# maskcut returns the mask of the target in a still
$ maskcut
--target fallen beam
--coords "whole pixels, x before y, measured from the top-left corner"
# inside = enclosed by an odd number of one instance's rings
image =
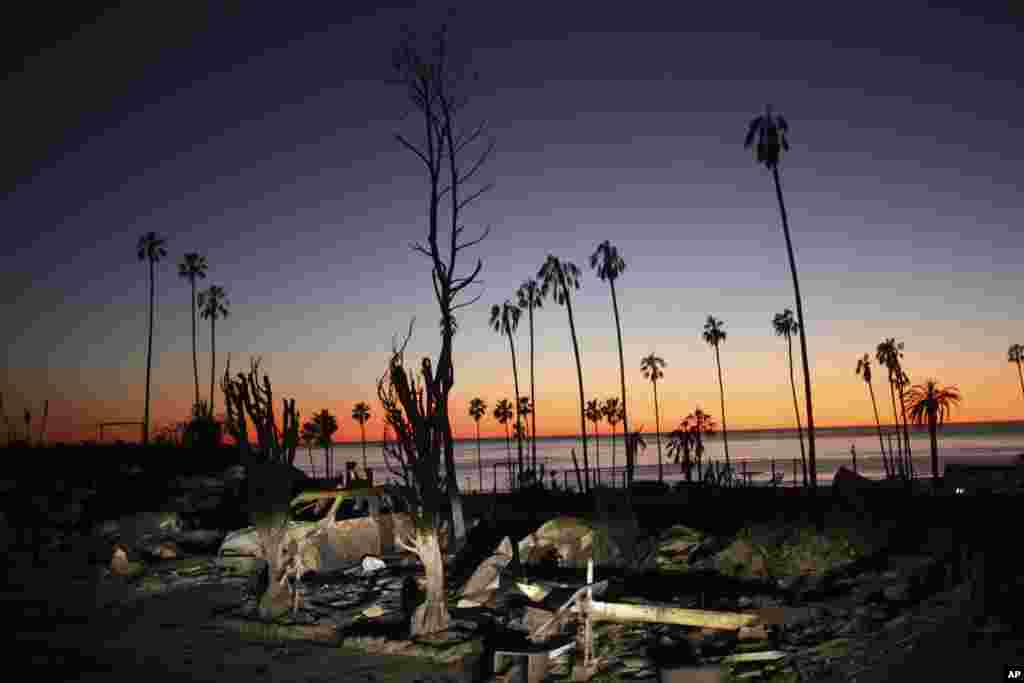
[[[737,630],[742,627],[754,625],[760,621],[759,614],[712,611],[682,608],[665,605],[609,603],[591,600],[588,612],[590,618],[596,621],[623,623],[633,623],[642,622],[681,625],[724,630]]]

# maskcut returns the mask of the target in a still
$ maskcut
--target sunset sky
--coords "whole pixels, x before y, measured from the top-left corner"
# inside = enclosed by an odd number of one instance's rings
[[[513,398],[508,342],[487,327],[489,307],[506,299],[554,253],[585,271],[574,303],[587,399],[618,395],[618,358],[609,290],[586,263],[599,242],[610,238],[629,264],[619,284],[632,425],[654,430],[653,392],[640,373],[640,358],[653,351],[668,361],[659,395],[663,429],[668,430],[697,405],[720,416],[714,356],[699,334],[708,313],[723,320],[729,336],[721,349],[729,428],[787,427],[794,421],[784,342],[770,332],[772,315],[795,304],[771,176],[741,145],[748,121],[769,102],[789,120],[792,148],[780,167],[804,295],[817,424],[827,426],[870,423],[871,406],[855,360],[890,335],[906,343],[904,364],[914,383],[929,377],[960,387],[964,400],[954,420],[1024,419],[1024,401],[1006,347],[1024,341],[1024,82],[1024,21],[982,1],[959,11],[916,0],[896,3],[668,3],[462,3],[451,36],[480,78],[466,89],[468,121],[487,120],[497,148],[480,178],[496,184],[465,216],[471,232],[490,224],[492,235],[463,260],[483,258],[481,301],[460,314],[452,410],[457,436],[474,434],[468,399]],[[183,252],[198,251],[211,263],[202,287],[219,283],[228,293],[231,316],[217,325],[217,383],[229,351],[234,370],[260,355],[278,396],[294,397],[303,419],[323,407],[340,416],[340,440],[359,439],[350,408],[360,399],[371,405],[370,436],[382,434],[375,383],[386,366],[392,338],[417,319],[409,357],[437,356],[440,341],[427,261],[408,247],[425,236],[426,184],[418,162],[392,135],[419,132],[401,87],[386,83],[401,22],[427,26],[441,16],[391,3],[338,2],[228,5],[138,3],[71,27],[11,24],[30,52],[2,84],[5,138],[0,219],[6,238],[0,258],[4,359],[0,385],[9,418],[50,400],[50,439],[92,438],[99,420],[142,420],[146,361],[148,266],[136,258],[137,237],[150,230],[167,237],[168,258],[157,266],[152,428],[187,418],[193,394],[189,286],[176,272]],[[579,428],[576,377],[566,311],[552,302],[536,315],[538,434],[571,434]],[[200,394],[210,392],[210,327],[199,321]],[[528,393],[529,341],[525,316],[516,339],[522,392]],[[484,436],[505,433],[490,416],[480,423]],[[875,392],[888,401],[882,371],[875,367]]]

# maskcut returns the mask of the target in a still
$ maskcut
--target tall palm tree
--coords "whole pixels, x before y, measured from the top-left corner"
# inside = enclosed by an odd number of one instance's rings
[[[899,433],[900,425],[900,419],[897,407],[897,390],[899,388],[900,402],[902,406],[902,387],[910,380],[902,370],[901,361],[903,354],[904,342],[897,343],[894,338],[887,338],[876,347],[876,360],[887,369],[894,415],[894,423]],[[904,440],[896,439],[899,445],[900,463],[900,468],[909,477],[908,462],[911,456],[910,452],[909,435],[904,428]],[[905,419],[905,411],[903,413]]]
[[[657,381],[665,376],[662,370],[666,365],[665,361],[652,352],[641,360],[641,370],[645,379],[650,379],[653,385],[656,416],[656,438],[658,454],[658,460],[659,482],[663,481],[663,472],[662,455],[660,435],[660,418],[657,391]]]
[[[590,490],[584,391],[582,369],[571,303],[571,291],[579,289],[580,270],[575,264],[561,260],[550,254],[536,276],[542,281],[541,296],[546,299],[550,294],[559,305],[566,306],[570,328],[572,342],[577,370],[580,408],[580,419],[586,491]]]
[[[1008,361],[1017,365],[1022,394],[1024,397],[1024,374],[1021,370],[1021,366],[1024,361],[1024,345],[1018,344],[1014,344],[1009,347],[1008,354]]]
[[[862,377],[867,385],[872,403],[875,417],[877,430],[880,444],[880,451],[884,462],[886,462],[886,455],[876,400],[873,390],[872,379],[871,362],[869,354],[865,353],[862,358],[858,359],[856,370],[857,375]],[[886,466],[887,472],[889,469],[888,462]]]
[[[605,419],[609,424],[611,431],[612,459],[612,466],[613,472],[616,465],[616,451],[615,430],[616,426],[623,418],[624,412],[618,397],[611,397],[606,400],[601,409]]]
[[[492,306],[489,323],[494,331],[507,337],[511,350],[515,394],[516,398],[520,396],[518,380],[517,363],[513,335],[517,330],[521,309],[510,301],[506,300],[501,306],[496,305]],[[519,471],[524,472],[524,459],[521,432],[518,432],[517,441]],[[520,401],[516,400],[515,407],[516,425],[521,425]]]
[[[194,370],[195,404],[199,405],[198,366],[196,344],[196,317],[197,313],[196,290],[196,279],[205,279],[208,266],[206,258],[196,253],[186,253],[179,265],[179,276],[188,280],[190,284],[191,290],[192,351]]]
[[[362,450],[364,470],[364,474],[368,472],[366,449],[365,424],[370,419],[371,415],[369,406],[364,402],[357,402],[353,408],[351,415],[352,419],[359,423],[361,431]]]
[[[471,400],[469,408],[469,414],[474,421],[476,426],[478,465],[479,485],[480,491],[483,491],[482,467],[479,424],[481,418],[486,414],[487,406],[483,399],[476,397]]]
[[[313,421],[307,421],[303,424],[300,438],[306,446],[312,474],[316,479],[316,471],[312,456],[312,445],[318,441],[319,431],[318,427]]]
[[[509,424],[514,414],[513,408],[511,402],[507,399],[500,399],[493,410],[493,417],[501,424],[505,426],[506,430],[506,438],[507,454],[509,461],[511,458]]]
[[[937,488],[939,479],[937,444],[937,428],[943,424],[952,407],[960,402],[961,397],[956,386],[940,388],[935,379],[929,379],[922,385],[915,385],[904,395],[904,405],[909,409],[910,417],[915,423],[920,425],[927,421],[930,439],[933,486]]]
[[[620,316],[615,285],[616,281],[626,268],[626,263],[615,246],[611,245],[609,241],[605,239],[597,248],[590,258],[591,269],[596,269],[599,280],[608,281],[610,288],[616,325],[620,367],[621,416],[624,435],[630,433],[627,412],[627,405],[624,358]]]
[[[723,322],[709,315],[705,323],[702,335],[704,341],[714,348],[720,391],[720,397],[722,416],[723,438],[726,463],[727,469],[730,465],[730,460],[728,443],[726,418],[724,404],[724,388],[720,360],[719,348],[721,343],[725,341],[727,335],[724,329]],[[813,483],[814,477],[810,479]]]
[[[154,232],[147,232],[139,238],[137,245],[137,253],[139,261],[147,261],[149,265],[150,292],[149,311],[149,322],[144,415],[142,435],[143,446],[148,444],[149,436],[152,351],[155,299],[155,264],[168,253],[164,247],[166,240],[160,237]]]
[[[586,402],[585,412],[586,418],[594,424],[595,428],[595,454],[596,466],[598,473],[598,477],[601,467],[599,453],[599,432],[598,425],[604,416],[598,399],[594,399]]]
[[[215,323],[219,319],[228,317],[229,313],[228,307],[229,303],[224,289],[217,285],[213,285],[199,293],[198,300],[202,318],[211,320],[211,372],[209,409],[211,417],[214,413],[214,380],[216,364],[215,348]]]
[[[792,335],[798,333],[799,326],[794,318],[792,309],[785,308],[783,312],[774,315],[772,323],[773,331],[777,336],[784,337],[787,343],[787,350],[793,402],[797,425],[800,448],[804,487],[808,486],[808,471],[799,409],[796,389],[792,351]]]
[[[804,314],[795,259],[778,169],[781,151],[789,151],[788,136],[788,122],[780,115],[774,115],[769,104],[764,114],[758,116],[751,120],[744,142],[744,147],[749,149],[757,137],[756,161],[771,170],[779,206],[791,273],[793,282],[803,368],[808,438],[808,466],[813,475],[810,479],[811,489],[817,489],[815,438],[809,359],[806,338],[806,319]],[[725,417],[723,411],[723,436],[725,433]]]
[[[536,436],[536,418],[535,411],[536,399],[535,395],[534,356],[534,326],[533,313],[534,309],[543,307],[543,300],[540,287],[535,279],[527,279],[516,292],[517,304],[521,310],[525,309],[528,313],[530,341],[530,402],[532,407],[531,422],[531,467],[535,472],[537,467]]]
[[[519,413],[524,423],[522,431],[523,435],[523,441],[529,445],[530,437],[526,430],[526,419],[532,415],[533,411],[533,406],[529,396],[519,396],[519,406],[518,404]],[[536,471],[536,467],[532,464],[535,460],[531,462],[531,469]]]
[[[327,477],[329,480],[333,475],[334,470],[333,463],[333,445],[334,441],[333,436],[339,429],[336,417],[325,408],[318,413],[314,414],[312,420],[316,427],[317,438],[320,446],[325,450]]]

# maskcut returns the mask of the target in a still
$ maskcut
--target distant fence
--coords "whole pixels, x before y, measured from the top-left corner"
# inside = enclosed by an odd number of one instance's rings
[[[760,487],[788,487],[801,486],[803,482],[801,459],[797,457],[790,459],[731,459],[731,478],[734,485]],[[459,487],[462,492],[506,493],[515,489],[519,471],[518,460],[489,461],[482,469],[468,463],[459,466]],[[885,468],[881,456],[857,457],[856,467],[852,460],[839,461],[835,459],[821,460],[817,462],[819,484],[828,485],[839,466],[845,466],[868,478],[885,478]],[[538,468],[546,488],[570,491],[579,490],[575,468],[548,469],[541,463]],[[627,472],[625,466],[589,468],[591,486],[601,485],[613,488],[622,488],[626,486]],[[662,480],[669,485],[686,481],[686,471],[680,464],[671,461],[661,464]],[[659,481],[659,464],[634,465],[634,481]],[[931,478],[929,456],[914,456],[913,461],[913,478]],[[719,475],[725,470],[725,461],[705,459],[701,464],[706,472],[710,466]],[[395,475],[384,467],[374,468],[380,483],[395,482]],[[322,472],[312,472],[304,461],[297,457],[295,465],[309,474],[322,477]],[[696,465],[691,473],[693,483],[701,480]],[[336,479],[344,477],[344,470],[337,473]],[[581,467],[580,478],[586,480]]]
[[[801,458],[784,459],[767,459],[731,459],[731,476],[736,485],[764,487],[773,486],[790,487],[803,485]],[[464,492],[482,491],[491,493],[508,492],[514,489],[518,476],[519,467],[516,460],[491,462],[483,472],[484,482],[480,482],[480,474],[474,466],[462,468]],[[881,456],[858,457],[856,466],[850,461],[818,460],[818,483],[822,483],[823,476],[829,480],[839,466],[843,465],[869,478],[882,478],[886,474]],[[614,488],[625,488],[627,475],[625,466],[589,468],[591,487],[597,484]],[[546,487],[567,490],[579,490],[576,471],[572,468],[548,469],[540,465]],[[662,480],[670,484],[686,481],[685,469],[673,461],[660,465]],[[634,465],[634,480],[657,481],[659,477],[659,464]],[[913,478],[930,478],[929,457],[913,457]],[[725,461],[705,459],[702,464],[705,471],[710,467],[721,473],[725,468]],[[695,465],[691,472],[693,483],[701,480]],[[585,480],[584,469],[580,468],[580,479]]]

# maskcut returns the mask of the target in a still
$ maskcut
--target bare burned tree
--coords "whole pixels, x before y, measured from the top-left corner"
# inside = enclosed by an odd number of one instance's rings
[[[395,441],[386,446],[385,452],[388,459],[400,463],[403,472],[411,474],[410,506],[415,522],[415,535],[408,539],[395,539],[400,546],[418,556],[424,566],[427,586],[425,601],[417,607],[412,618],[411,633],[414,637],[444,630],[450,625],[450,618],[446,598],[444,565],[440,535],[440,519],[443,500],[441,466],[442,444],[450,430],[443,406],[442,379],[433,375],[429,358],[423,358],[419,380],[404,364],[404,352],[412,333],[411,325],[402,346],[394,346],[387,370],[378,382],[377,391],[389,426],[395,434]]]
[[[458,275],[456,266],[460,253],[486,239],[489,228],[473,239],[464,238],[463,211],[490,188],[489,184],[477,185],[475,178],[493,151],[493,143],[487,135],[485,122],[468,127],[462,123],[466,99],[463,95],[465,80],[450,55],[447,25],[438,31],[423,39],[406,27],[394,53],[395,83],[405,88],[421,131],[413,139],[399,132],[395,139],[423,164],[428,184],[427,241],[412,244],[412,249],[430,259],[433,290],[441,312],[441,348],[435,369],[427,358],[423,363],[423,378],[428,395],[422,408],[430,407],[434,430],[427,439],[418,433],[410,443],[415,444],[418,458],[430,458],[435,448],[443,451],[447,491],[451,506],[449,547],[459,547],[466,536],[454,463],[454,446],[448,407],[449,396],[455,382],[452,341],[456,330],[455,312],[476,302],[480,295],[460,302],[460,297],[477,279],[482,267],[480,259],[468,274]],[[409,406],[401,405],[409,420]]]

